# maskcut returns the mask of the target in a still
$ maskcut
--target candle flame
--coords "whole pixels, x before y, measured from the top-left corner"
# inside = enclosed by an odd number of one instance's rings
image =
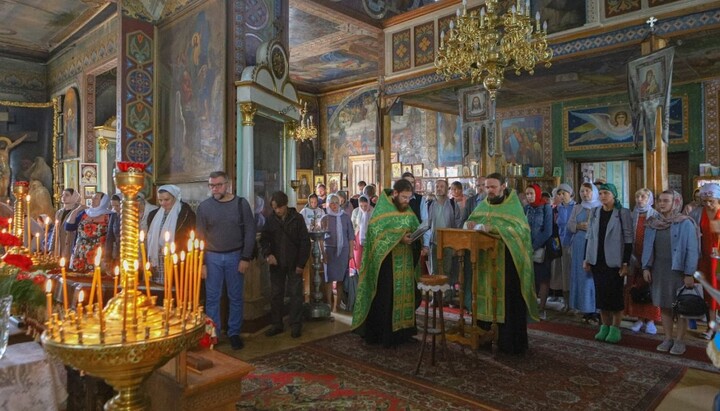
[[[186,257],[185,251],[183,251],[185,250],[181,251],[180,256],[180,260],[184,262]]]
[[[195,234],[194,230],[191,230],[189,238],[192,240],[196,239],[195,238]]]
[[[189,239],[187,245],[187,249],[188,251],[192,251],[193,249],[193,239]]]
[[[178,258],[177,254],[173,254],[172,256],[173,260],[173,264],[177,264],[178,262]]]
[[[84,290],[79,291],[78,300],[79,306],[84,300]]]
[[[148,271],[152,270],[151,269],[151,265],[150,262],[146,262],[145,266],[145,270]]]
[[[200,247],[200,242],[201,244],[200,240],[196,239],[195,238],[194,247],[195,249],[199,249]]]
[[[165,243],[168,243],[170,239],[170,235],[169,231],[165,231],[164,236]]]
[[[128,271],[129,269],[129,264],[127,260],[123,260],[123,269],[124,271]]]
[[[52,279],[48,279],[46,282],[45,287],[46,293],[48,293],[48,294],[52,292]]]
[[[201,241],[200,243],[200,247],[199,247],[201,251],[204,250],[204,241]]]
[[[117,264],[114,269],[114,274],[115,276],[119,276],[120,270],[120,268]]]
[[[66,261],[64,257],[62,257],[59,262],[59,263],[62,269],[63,267],[64,269],[66,262]]]
[[[51,220],[50,217],[46,216],[45,220],[45,224],[48,225],[49,225]]]
[[[30,202],[31,197],[29,194],[25,196],[27,197],[25,198],[27,202]]]
[[[133,266],[135,271],[137,271],[139,268],[139,261],[137,260],[135,260]]]
[[[39,233],[35,233],[35,237],[38,238],[40,237],[40,234]]]
[[[140,242],[144,242],[145,238],[145,233],[142,229],[139,233]]]
[[[171,254],[175,254],[176,250],[176,246],[174,242],[170,244],[170,250]]]

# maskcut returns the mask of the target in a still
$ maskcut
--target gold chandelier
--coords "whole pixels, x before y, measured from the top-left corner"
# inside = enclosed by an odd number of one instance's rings
[[[502,84],[505,69],[509,67],[515,70],[516,75],[520,75],[522,69],[533,75],[536,64],[543,63],[550,68],[553,54],[547,43],[547,22],[543,23],[541,28],[539,11],[535,15],[534,23],[530,16],[530,0],[517,0],[517,4],[512,6],[505,14],[499,15],[498,0],[486,0],[485,5],[478,11],[466,12],[467,0],[463,0],[462,12],[458,8],[456,20],[450,22],[450,27],[447,33],[441,31],[441,42],[435,62],[436,72],[447,80],[458,77],[462,79],[470,78],[471,83],[482,83],[493,101]]]
[[[314,139],[317,135],[317,127],[313,125],[312,121],[313,117],[311,116],[307,116],[307,102],[300,101],[301,108],[300,111],[300,123],[295,129],[293,136],[296,140],[301,142],[307,140]]]

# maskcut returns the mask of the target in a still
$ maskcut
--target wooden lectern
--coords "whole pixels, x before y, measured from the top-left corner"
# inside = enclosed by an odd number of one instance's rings
[[[463,275],[459,275],[460,285],[460,316],[457,328],[448,332],[447,340],[470,346],[474,349],[478,349],[481,343],[494,342],[496,345],[498,336],[496,316],[497,312],[497,280],[494,274],[491,278],[491,283],[493,320],[490,331],[482,330],[477,324],[476,312],[477,300],[477,286],[478,282],[477,263],[480,249],[487,251],[492,265],[492,274],[496,271],[498,244],[499,239],[483,231],[459,229],[438,229],[436,233],[436,241],[438,252],[438,264],[441,275],[443,266],[441,262],[444,248],[451,248],[456,251],[469,250],[473,275],[472,279],[471,320],[470,330],[465,330],[464,309],[464,298]],[[461,254],[460,258],[459,273],[463,273],[463,265],[467,263]]]

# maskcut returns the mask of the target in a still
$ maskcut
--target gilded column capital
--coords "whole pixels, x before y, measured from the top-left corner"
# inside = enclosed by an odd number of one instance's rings
[[[242,113],[242,126],[254,126],[254,116],[257,110],[255,103],[241,103],[240,106]]]
[[[107,138],[103,137],[99,137],[97,140],[97,142],[99,149],[103,150],[107,150],[109,144],[109,140]]]

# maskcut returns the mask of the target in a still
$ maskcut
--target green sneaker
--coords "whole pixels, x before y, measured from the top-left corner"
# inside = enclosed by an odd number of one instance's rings
[[[609,326],[609,331],[605,340],[606,342],[615,344],[619,342],[621,339],[621,332],[619,328],[615,326]]]
[[[610,328],[606,325],[601,325],[600,327],[600,331],[595,335],[595,339],[599,341],[605,341],[608,335],[609,329]]]

